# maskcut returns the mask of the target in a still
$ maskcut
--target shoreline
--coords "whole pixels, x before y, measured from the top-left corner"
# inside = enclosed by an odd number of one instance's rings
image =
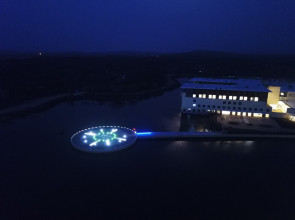
[[[59,104],[67,102],[73,102],[86,100],[97,101],[109,101],[114,102],[119,101],[138,101],[163,94],[165,92],[170,91],[179,87],[180,83],[175,79],[169,81],[168,85],[155,89],[142,91],[134,93],[119,93],[115,92],[103,93],[88,92],[88,91],[84,92],[80,92],[75,94],[66,94],[62,95],[62,94],[56,96],[46,101],[42,102],[41,99],[36,100],[35,105],[34,103],[24,104],[18,105],[13,107],[0,110],[0,123],[4,123],[13,120],[29,116],[38,113],[45,111]]]

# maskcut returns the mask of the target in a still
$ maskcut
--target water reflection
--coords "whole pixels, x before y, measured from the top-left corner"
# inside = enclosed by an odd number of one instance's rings
[[[179,131],[180,125],[181,127],[181,122],[180,117],[181,119],[181,113],[177,113],[172,116],[168,117],[166,117],[162,118],[161,122],[162,128],[163,130],[161,131]]]
[[[214,151],[222,151],[238,153],[244,153],[246,154],[251,153],[254,151],[255,147],[255,141],[217,141],[213,142],[207,142],[203,143],[206,147],[207,148]]]
[[[207,151],[221,152],[225,152],[243,154],[249,154],[253,152],[254,152],[256,143],[255,141],[203,141],[193,140],[190,140],[186,141],[176,141],[170,142],[167,147],[170,151],[189,151],[193,149],[191,148],[200,148]]]
[[[184,114],[186,115],[181,115],[180,120],[179,132],[180,131],[184,131],[195,132],[193,131],[201,132],[205,132],[212,131],[212,127],[210,123],[210,119],[209,116],[199,115],[188,115]]]
[[[187,150],[190,143],[189,141],[172,141],[172,143],[171,141],[169,145],[168,143],[167,149],[173,151],[180,151]]]

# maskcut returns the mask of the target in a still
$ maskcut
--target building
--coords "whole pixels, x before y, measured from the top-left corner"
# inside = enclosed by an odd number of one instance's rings
[[[197,114],[212,113],[253,117],[282,117],[295,118],[295,89],[293,90],[287,89],[290,87],[274,85],[264,85],[261,80],[251,79],[223,79],[201,78],[192,78],[189,82],[182,85],[182,99],[181,112],[188,114]]]
[[[268,103],[272,108],[272,117],[284,117],[288,118],[293,121],[295,121],[295,86],[289,83],[283,83],[275,82],[277,83],[272,83],[270,87],[269,85],[268,87],[272,92],[268,96],[274,98],[274,100],[270,99]]]

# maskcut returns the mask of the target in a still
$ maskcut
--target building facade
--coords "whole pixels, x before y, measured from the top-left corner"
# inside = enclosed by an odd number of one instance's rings
[[[279,100],[277,101],[267,103],[272,107],[272,116],[275,117],[284,117],[288,118],[293,121],[295,121],[295,86],[294,84],[286,83],[280,83],[276,82],[278,83],[272,83],[272,86],[267,87],[273,91],[268,95],[271,97],[275,97],[275,100]]]
[[[272,107],[268,103],[269,94],[271,90],[264,86],[260,80],[248,79],[221,79],[199,78],[192,78],[189,82],[182,85],[182,99],[181,112],[188,114],[205,114],[212,113],[253,117],[270,117],[272,111]]]

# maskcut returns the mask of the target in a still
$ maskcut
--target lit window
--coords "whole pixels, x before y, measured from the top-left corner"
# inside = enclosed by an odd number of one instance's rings
[[[254,97],[250,97],[250,101],[254,101]]]
[[[225,115],[230,115],[230,111],[222,111],[222,114]]]
[[[229,100],[232,100],[233,97],[231,96],[229,96]]]
[[[203,94],[203,98],[206,98],[206,94]]]
[[[248,113],[249,118],[251,115],[252,117],[252,113]]]
[[[237,96],[233,96],[233,100],[237,100]]]
[[[248,97],[244,96],[244,100],[247,101],[248,99]]]
[[[243,100],[243,96],[241,96],[240,95],[239,100]]]
[[[193,104],[193,107],[196,107],[196,104]]]
[[[279,94],[282,96],[284,96],[284,93],[282,92]]]
[[[262,117],[262,114],[260,113],[253,113],[253,116],[256,117]]]
[[[222,95],[219,95],[219,99],[222,99]]]
[[[209,99],[212,99],[212,95],[209,95]]]
[[[226,99],[226,95],[223,95],[223,99]]]
[[[216,95],[213,95],[212,98],[215,99],[216,99]]]
[[[244,113],[241,115],[246,116],[247,115],[246,112],[242,112]]]
[[[258,101],[259,100],[257,96],[256,98],[255,96],[254,101]]]
[[[194,99],[196,96],[196,94],[193,94]]]
[[[268,118],[269,118],[269,114],[265,114],[265,117]]]
[[[199,98],[202,98],[202,94],[199,94]]]
[[[232,111],[232,115],[236,115],[236,112],[234,111]]]
[[[240,116],[241,114],[241,112],[237,112],[237,115]]]

